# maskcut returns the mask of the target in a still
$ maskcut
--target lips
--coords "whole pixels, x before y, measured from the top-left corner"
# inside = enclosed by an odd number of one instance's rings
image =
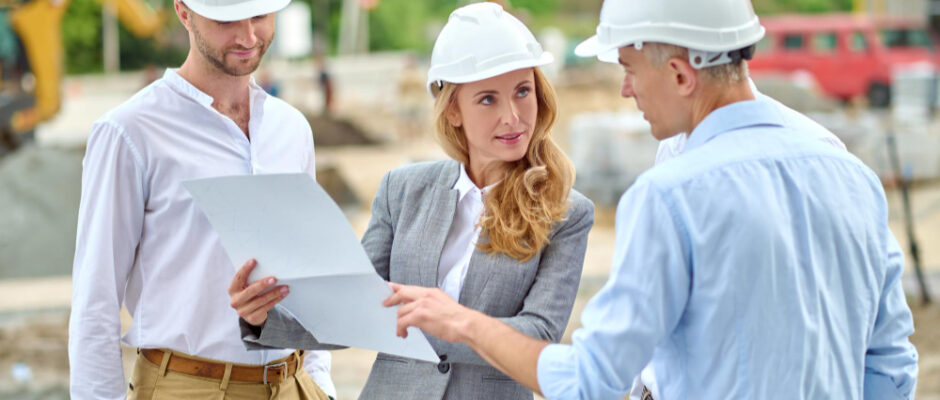
[[[498,136],[495,138],[499,141],[505,144],[510,145],[518,143],[521,139],[524,133],[525,132],[520,132],[516,133],[512,133],[504,135]]]
[[[239,58],[248,58],[252,57],[255,53],[257,49],[253,48],[248,50],[235,51],[231,51],[231,55],[232,54]]]

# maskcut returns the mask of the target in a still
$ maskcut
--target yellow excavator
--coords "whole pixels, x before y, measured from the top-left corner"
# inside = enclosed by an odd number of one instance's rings
[[[31,139],[38,124],[51,118],[58,112],[61,102],[61,84],[64,66],[61,23],[70,0],[0,0],[0,153],[13,150],[21,144]],[[118,20],[134,35],[140,37],[152,37],[162,28],[162,15],[141,0],[96,0],[116,9]]]

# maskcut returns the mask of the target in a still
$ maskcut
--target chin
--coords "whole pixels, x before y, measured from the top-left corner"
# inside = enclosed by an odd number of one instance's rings
[[[682,133],[682,132],[665,131],[653,128],[651,131],[652,136],[656,139],[660,141],[667,139]]]

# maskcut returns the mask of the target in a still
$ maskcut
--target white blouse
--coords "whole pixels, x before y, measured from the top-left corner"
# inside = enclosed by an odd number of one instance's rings
[[[453,188],[458,191],[458,202],[454,218],[444,245],[438,268],[437,285],[452,298],[459,301],[459,297],[472,255],[481,232],[481,228],[478,224],[483,212],[483,202],[485,194],[496,184],[479,189],[466,173],[466,166],[462,166],[459,177]]]

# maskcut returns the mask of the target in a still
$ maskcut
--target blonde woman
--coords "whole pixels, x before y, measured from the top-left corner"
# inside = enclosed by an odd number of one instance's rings
[[[362,242],[377,271],[386,281],[435,288],[438,295],[447,295],[465,307],[499,318],[533,338],[557,342],[562,336],[576,295],[589,231],[593,224],[593,204],[571,188],[575,174],[569,160],[552,140],[551,131],[556,116],[555,92],[538,67],[553,61],[551,55],[543,51],[525,25],[494,3],[477,3],[455,10],[436,41],[427,86],[435,99],[436,137],[452,160],[411,165],[386,173],[373,203],[371,222]],[[379,353],[360,399],[532,399],[532,392],[496,370],[467,346],[427,337],[442,360],[438,365]],[[255,296],[269,287],[264,279],[242,290],[232,292],[232,303],[247,324],[264,327],[256,330],[246,327],[245,341],[254,346],[317,348],[316,340],[292,319],[270,308],[283,297],[277,289],[265,295]],[[254,265],[251,261],[243,268],[232,287],[245,288],[244,278]]]

